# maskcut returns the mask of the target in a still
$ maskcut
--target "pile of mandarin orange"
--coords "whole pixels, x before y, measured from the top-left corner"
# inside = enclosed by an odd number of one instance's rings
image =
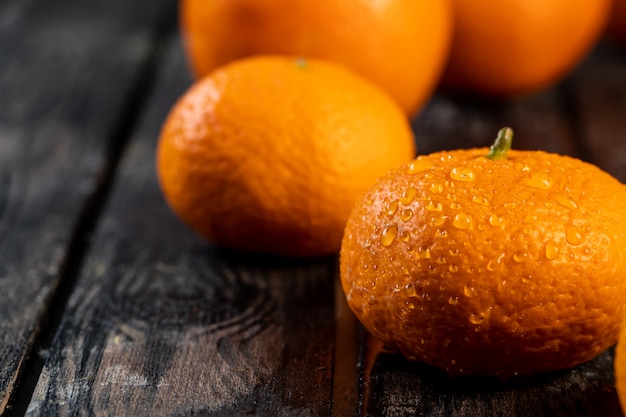
[[[196,81],[174,106],[163,125],[157,151],[157,171],[162,192],[174,212],[189,226],[215,244],[239,250],[300,257],[340,253],[340,279],[350,308],[371,333],[410,360],[421,360],[455,374],[507,377],[571,367],[589,360],[617,342],[625,306],[626,234],[626,187],[596,166],[575,159],[539,151],[511,151],[512,130],[503,127],[491,148],[450,151],[416,157],[416,146],[409,121],[438,89],[451,94],[507,100],[546,89],[567,75],[605,34],[626,45],[626,0],[567,1],[417,0],[314,2],[307,0],[224,1],[184,0],[180,1],[182,42]],[[616,349],[617,388],[626,399],[626,340]]]

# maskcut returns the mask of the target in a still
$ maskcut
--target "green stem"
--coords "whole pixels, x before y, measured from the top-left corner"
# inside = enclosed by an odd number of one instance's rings
[[[487,156],[488,159],[494,160],[506,159],[508,150],[511,148],[513,136],[513,130],[509,127],[505,127],[500,129],[494,143],[490,148],[489,154]]]

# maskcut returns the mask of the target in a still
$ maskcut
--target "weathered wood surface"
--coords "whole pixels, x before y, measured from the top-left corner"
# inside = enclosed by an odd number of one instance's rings
[[[154,166],[154,150],[161,123],[171,105],[189,83],[180,50],[176,47],[165,64],[147,112],[119,168],[110,202],[106,207],[90,251],[31,403],[28,415],[104,414],[138,416],[173,415],[283,415],[314,416],[329,415],[333,366],[335,257],[303,262],[253,257],[238,253],[221,251],[200,239],[181,224],[168,209],[158,188]]]
[[[79,250],[81,242],[76,241],[76,228],[88,218],[89,205],[97,195],[102,176],[107,170],[109,155],[116,147],[114,135],[123,129],[125,105],[140,85],[137,81],[150,52],[152,35],[168,1],[93,0],[27,1],[16,0],[0,2],[0,414],[5,408],[19,372],[27,361],[26,354],[35,346],[34,341],[42,334],[41,323],[50,319],[56,306],[50,304],[56,289],[66,285],[61,278],[73,263],[67,256],[72,247]]]
[[[175,99],[191,83],[176,33],[161,28],[158,17],[167,12],[170,25],[175,24],[174,0],[11,1],[0,3],[0,199],[0,411],[9,415],[222,416],[240,415],[287,416],[622,416],[614,388],[611,350],[574,369],[508,381],[474,378],[453,378],[424,364],[407,362],[370,339],[348,311],[337,283],[337,257],[308,260],[286,260],[220,250],[193,234],[175,218],[162,199],[154,173],[154,150],[161,122]],[[569,79],[544,93],[502,104],[458,100],[439,94],[413,123],[420,153],[463,147],[488,146],[501,125],[515,128],[517,149],[539,149],[577,156],[597,164],[626,182],[626,54],[604,46]],[[131,123],[141,113],[138,126]]]

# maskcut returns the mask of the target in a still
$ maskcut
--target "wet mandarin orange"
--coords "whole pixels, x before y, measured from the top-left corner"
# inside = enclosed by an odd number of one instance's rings
[[[621,44],[622,46],[626,47],[626,0],[613,0],[613,4],[612,9],[609,20],[607,31],[610,37]]]
[[[611,0],[578,1],[562,0],[511,0],[507,1],[491,0],[476,1],[470,0],[453,0],[455,31],[450,56],[443,83],[448,89],[459,92],[504,98],[534,92],[550,86],[569,72],[588,52],[603,33],[609,13]]]
[[[226,1],[182,0],[180,14],[185,49],[194,72],[201,76],[235,59],[261,54],[282,54],[321,58],[338,62],[369,79],[394,97],[405,111],[413,113],[425,102],[439,80],[448,53],[452,32],[450,0],[353,0],[331,1],[293,0],[230,0]]]
[[[363,325],[375,336],[410,359],[423,361],[446,370],[452,375],[463,374],[506,377],[567,368],[589,360],[616,342],[626,296],[626,252],[626,187],[597,167],[573,158],[539,151],[521,151],[501,149],[513,133],[505,128],[491,155],[487,148],[439,152],[420,157],[382,177],[355,206],[348,220],[340,255],[341,282],[349,305]]]
[[[336,63],[313,60],[260,56],[230,63],[195,83],[174,106],[163,125],[157,151],[157,167],[160,185],[173,211],[195,230],[221,246],[245,250],[297,256],[319,255],[338,251],[347,217],[354,202],[377,178],[392,167],[409,160],[415,155],[414,139],[406,116],[395,102],[374,85]]]

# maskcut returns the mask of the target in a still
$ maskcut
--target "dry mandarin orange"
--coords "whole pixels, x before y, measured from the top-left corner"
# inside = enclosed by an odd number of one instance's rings
[[[609,13],[611,0],[578,1],[564,0],[511,0],[507,1],[493,0],[453,0],[455,30],[449,59],[443,82],[449,89],[465,93],[492,96],[503,98],[534,92],[550,86],[571,71],[589,51],[603,33]]]
[[[182,0],[181,5],[181,26],[186,52],[194,72],[200,77],[233,60],[257,54],[284,54],[326,59],[338,62],[369,79],[395,98],[405,111],[412,113],[422,106],[436,86],[444,66],[452,35],[452,13],[449,0],[352,0],[330,1],[298,0],[230,0],[226,1]]]
[[[487,149],[446,151],[420,157],[382,177],[355,206],[348,220],[340,256],[341,281],[349,305],[363,325],[375,336],[410,359],[425,361],[450,373],[506,377],[567,368],[589,360],[616,342],[626,297],[626,253],[626,187],[595,166],[570,157],[536,151],[500,150],[502,138],[510,138],[510,129],[505,129],[490,158]]]
[[[320,255],[338,251],[345,223],[354,202],[381,175],[392,167],[409,160],[415,155],[414,139],[406,116],[393,100],[372,84],[335,63],[274,56],[251,58],[231,63],[195,83],[173,107],[162,128],[157,151],[157,167],[161,188],[172,209],[195,230],[221,246],[245,250],[297,256]]]

